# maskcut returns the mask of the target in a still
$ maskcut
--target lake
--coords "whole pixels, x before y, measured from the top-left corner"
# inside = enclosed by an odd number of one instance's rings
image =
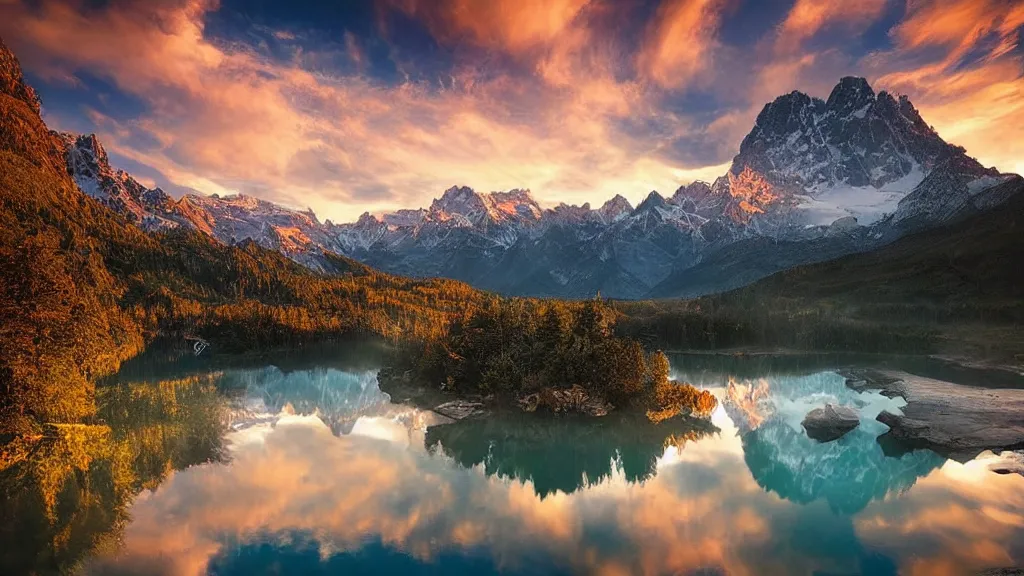
[[[970,574],[997,567],[1024,566],[1024,476],[991,473],[982,459],[961,464],[922,449],[889,458],[875,439],[887,429],[873,417],[883,410],[899,410],[903,400],[849,390],[835,370],[843,366],[885,366],[962,383],[1020,386],[1017,376],[959,368],[924,360],[812,356],[786,357],[672,356],[673,376],[713,391],[721,401],[709,424],[666,423],[656,426],[619,414],[593,419],[506,412],[479,420],[452,422],[432,412],[392,402],[376,385],[383,351],[371,343],[240,361],[148,354],[129,363],[97,391],[103,425],[61,427],[18,473],[5,475],[4,573],[59,569],[87,574],[897,574]],[[829,401],[858,407],[862,425],[837,441],[819,445],[799,428],[806,411]]]

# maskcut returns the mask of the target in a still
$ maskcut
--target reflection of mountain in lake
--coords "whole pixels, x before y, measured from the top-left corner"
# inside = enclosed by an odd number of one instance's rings
[[[885,457],[876,439],[877,434],[860,428],[833,442],[819,443],[809,438],[802,430],[798,431],[781,419],[773,417],[742,437],[744,459],[754,478],[761,487],[788,500],[803,504],[823,498],[834,512],[851,515],[863,509],[873,500],[880,499],[890,492],[903,493],[922,477],[941,465],[945,459],[930,451],[916,451],[899,458]]]
[[[379,390],[375,371],[349,372],[331,368],[319,368],[284,372],[273,366],[268,366],[261,369],[234,371],[225,375],[223,382],[228,388],[245,390],[244,400],[241,406],[237,406],[233,416],[235,428],[259,420],[259,415],[276,414],[286,408],[298,414],[317,414],[337,433],[349,433],[359,416],[387,413],[391,398]]]
[[[722,406],[741,434],[745,461],[754,478],[761,487],[794,502],[805,504],[823,498],[835,513],[851,514],[861,510],[870,502],[892,492],[902,492],[911,487],[917,480],[942,464],[944,459],[931,452],[923,451],[910,453],[899,459],[886,457],[875,438],[887,428],[874,419],[880,411],[898,412],[905,403],[901,398],[891,399],[874,392],[858,393],[845,386],[845,378],[831,370],[802,375],[770,373],[762,378],[738,378],[732,375],[718,376],[727,383],[722,394]],[[800,424],[809,410],[831,403],[849,406],[860,411],[861,423],[857,429],[836,441],[821,444],[808,437]]]
[[[781,419],[795,430],[801,430],[800,423],[809,411],[829,403],[847,406],[858,410],[861,416],[861,427],[877,434],[883,433],[887,428],[874,419],[883,410],[896,413],[907,403],[901,398],[887,398],[876,391],[856,392],[845,385],[845,378],[832,370],[799,376],[789,375],[785,376],[773,375],[761,378],[743,379],[727,376],[722,403],[726,411],[742,433],[758,428],[762,422],[772,418]]]
[[[719,431],[714,425],[704,421],[673,419],[654,426],[641,415],[610,415],[602,418],[582,417],[544,417],[540,415],[509,412],[482,419],[466,420],[429,428],[426,437],[426,447],[437,447],[466,468],[483,464],[486,474],[532,482],[535,490],[542,497],[557,491],[570,493],[611,476],[613,472],[620,473],[630,482],[644,481],[655,475],[657,460],[671,444],[682,450],[687,441],[694,441]]]

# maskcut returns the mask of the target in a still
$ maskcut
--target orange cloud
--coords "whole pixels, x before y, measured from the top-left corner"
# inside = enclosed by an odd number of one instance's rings
[[[880,16],[888,0],[797,0],[778,29],[778,38],[776,49],[788,52],[799,48],[803,41],[810,38],[827,26],[834,24],[841,24],[852,27],[869,23]]]
[[[503,75],[457,76],[445,90],[413,82],[384,87],[357,76],[329,77],[303,69],[298,63],[272,61],[249,49],[213,44],[204,38],[204,17],[216,4],[197,0],[164,1],[156,5],[134,5],[134,10],[83,11],[69,4],[50,4],[29,12],[21,3],[0,5],[4,22],[0,29],[15,45],[31,46],[26,62],[47,76],[85,70],[112,79],[120,89],[143,99],[151,110],[131,121],[107,119],[100,132],[111,150],[156,169],[177,184],[209,193],[241,191],[301,208],[311,207],[323,217],[353,220],[359,213],[422,205],[454,183],[465,183],[484,190],[520,187],[558,195],[558,201],[594,201],[621,193],[636,201],[651,189],[672,190],[681,183],[678,175],[697,168],[647,156],[651,144],[617,130],[612,119],[643,109],[637,84],[614,79],[608,59],[591,51],[586,29],[563,30],[568,39],[540,55],[544,85],[519,82]],[[474,17],[484,4],[450,4],[480,33],[499,16],[547,22],[526,27],[525,37],[501,37],[513,48],[542,41],[567,25],[578,1],[546,15],[522,14],[506,3],[484,11],[479,22]],[[346,45],[351,59],[363,57],[356,44]]]
[[[695,78],[709,66],[717,45],[716,39],[726,2],[719,0],[666,0],[659,7],[645,35],[648,39],[642,47],[637,59],[637,65],[645,77],[665,88],[677,88],[685,85]]]
[[[520,53],[551,42],[571,23],[590,0],[390,0],[389,4],[425,21],[435,35],[446,42],[451,43],[468,40],[479,46],[516,53]]]
[[[986,0],[955,0],[951,1],[911,0],[908,5],[906,18],[890,32],[903,48],[913,48],[930,45],[970,45],[977,41],[984,32],[989,29],[1002,13],[998,6],[1003,3]]]

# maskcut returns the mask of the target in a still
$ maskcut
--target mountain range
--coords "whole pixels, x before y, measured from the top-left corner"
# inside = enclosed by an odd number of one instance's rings
[[[224,196],[187,194],[177,201],[159,188],[149,189],[127,173],[112,169],[102,145],[94,135],[58,134],[68,171],[81,189],[147,231],[191,227],[227,244],[249,239],[318,271],[329,269],[329,253],[342,254],[384,271],[411,277],[447,277],[502,294],[578,298],[600,295],[617,298],[697,296],[743,286],[780,270],[873,249],[913,232],[951,223],[1000,204],[1021,189],[1022,178],[982,166],[963,149],[945,142],[924,120],[907,97],[874,91],[864,78],[842,78],[825,101],[794,90],[765,105],[726,174],[711,183],[695,182],[678,188],[670,197],[653,191],[635,208],[620,194],[598,207],[565,205],[542,208],[527,189],[485,193],[454,185],[427,207],[374,215],[365,212],[355,223],[321,222],[311,210],[297,211],[243,194]]]

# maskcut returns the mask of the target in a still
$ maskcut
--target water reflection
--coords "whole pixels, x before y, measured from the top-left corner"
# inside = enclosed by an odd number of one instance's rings
[[[803,504],[823,499],[835,513],[852,514],[864,509],[871,501],[883,499],[889,493],[904,493],[919,479],[941,465],[945,459],[929,451],[914,451],[896,459],[884,456],[874,434],[859,428],[837,441],[821,444],[778,420],[771,420],[761,427],[742,436],[744,460],[756,482],[765,489],[793,502]]]
[[[368,367],[312,364],[282,369],[268,366],[224,368],[154,381],[123,381],[107,394],[106,428],[95,437],[51,444],[54,455],[20,467],[22,484],[11,484],[10,469],[2,479],[5,495],[24,494],[0,505],[17,528],[5,530],[3,574],[58,567],[87,574],[421,573],[624,574],[970,574],[986,568],[1024,564],[1024,477],[994,475],[975,463],[953,464],[925,451],[887,460],[877,448],[870,423],[832,445],[811,444],[791,423],[811,399],[860,403],[865,417],[882,404],[878,398],[852,395],[832,373],[816,367],[809,372],[760,374],[693,372],[723,400],[707,431],[634,427],[623,415],[599,420],[547,419],[509,413],[489,420],[452,423],[430,413],[387,402]],[[664,442],[675,433],[689,442]]]
[[[874,500],[909,489],[917,480],[942,464],[944,459],[931,451],[914,451],[897,458],[887,457],[876,439],[888,429],[874,418],[883,410],[896,413],[906,404],[902,398],[890,399],[874,391],[858,393],[845,386],[845,378],[831,371],[746,378],[703,371],[699,375],[683,374],[678,376],[706,382],[728,381],[722,394],[724,408],[739,429],[745,462],[756,482],[766,490],[799,504],[823,499],[834,512],[853,515]],[[860,426],[840,439],[829,443],[820,443],[809,438],[799,424],[809,410],[826,403],[842,404],[857,409],[861,417]]]
[[[156,381],[135,381],[121,386],[100,388],[97,392],[98,414],[104,424],[47,426],[43,439],[33,445],[31,452],[0,470],[0,530],[3,541],[0,572],[4,574],[46,573],[71,569],[88,553],[116,550],[130,516],[127,508],[134,493],[155,488],[176,470],[224,459],[223,420],[228,402],[215,385],[220,373]]]
[[[688,444],[719,431],[713,424],[675,419],[654,426],[643,414],[612,414],[603,418],[573,417],[547,417],[543,415],[508,412],[484,419],[462,421],[430,428],[426,435],[427,446],[438,449],[465,467],[481,466],[486,474],[530,482],[541,498],[558,491],[569,493],[602,482],[613,476],[621,476],[628,482],[642,482],[654,476],[658,460],[669,446],[681,451]]]

